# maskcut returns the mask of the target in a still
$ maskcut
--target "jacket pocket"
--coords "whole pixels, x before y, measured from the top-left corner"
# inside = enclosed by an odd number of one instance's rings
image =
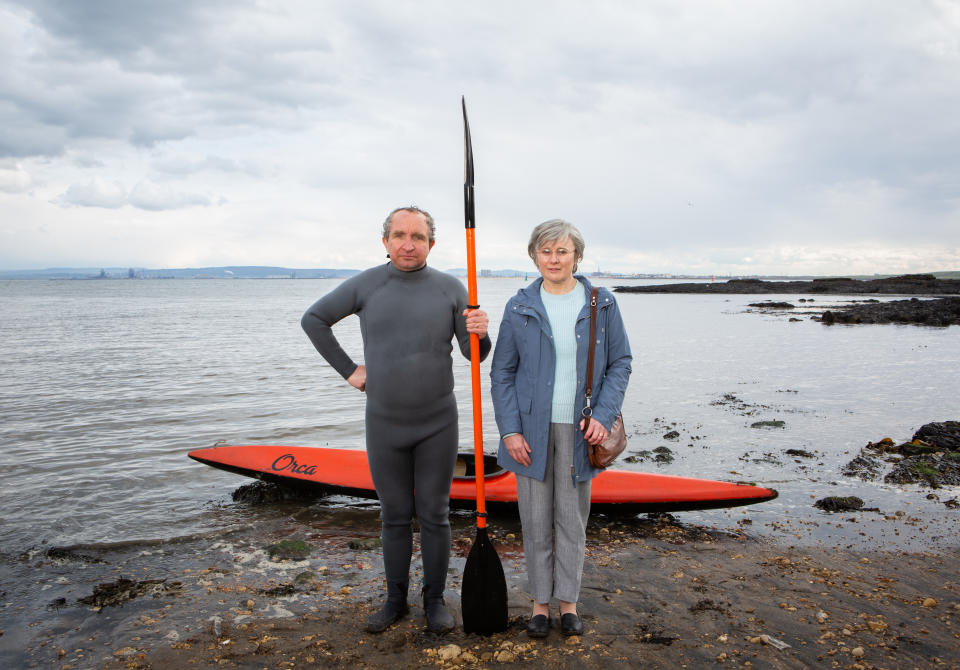
[[[533,386],[527,382],[518,380],[516,391],[519,411],[524,414],[530,414],[531,412],[533,396]]]

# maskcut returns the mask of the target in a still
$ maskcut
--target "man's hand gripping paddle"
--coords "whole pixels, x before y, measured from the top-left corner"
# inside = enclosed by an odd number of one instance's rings
[[[477,535],[466,561],[462,582],[461,609],[465,632],[487,635],[507,630],[507,595],[505,579],[501,561],[487,535],[484,484],[484,462],[481,403],[479,337],[472,332],[470,336],[476,489],[477,493]],[[465,151],[465,170],[464,195],[469,309],[478,309],[475,245],[474,178],[472,144],[465,103],[462,97]]]

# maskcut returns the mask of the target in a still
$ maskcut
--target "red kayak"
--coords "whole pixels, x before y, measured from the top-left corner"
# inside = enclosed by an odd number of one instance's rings
[[[251,445],[210,447],[189,452],[189,457],[213,467],[271,482],[317,488],[318,492],[376,499],[365,451],[308,447]],[[755,485],[619,470],[605,470],[593,480],[591,492],[591,509],[595,511],[640,513],[681,511],[733,507],[768,501],[777,497],[777,491]],[[514,474],[498,466],[495,457],[486,454],[484,458],[484,483],[487,502],[500,507],[516,505],[516,483]],[[451,489],[451,505],[457,507],[473,507],[476,496],[473,454],[459,454]]]

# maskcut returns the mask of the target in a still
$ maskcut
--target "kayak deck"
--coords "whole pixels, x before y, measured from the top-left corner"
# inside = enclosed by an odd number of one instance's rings
[[[338,494],[371,499],[376,497],[365,451],[309,447],[261,445],[210,447],[189,452],[190,458],[216,468],[266,481],[312,488],[323,494]],[[747,484],[620,470],[604,470],[591,483],[591,510],[597,512],[641,513],[686,511],[733,507],[768,501],[778,497],[774,489]],[[491,508],[516,508],[516,481],[514,473],[499,467],[494,456],[484,455],[484,477],[485,499]],[[461,453],[458,457],[451,486],[450,506],[472,508],[476,501],[475,461],[473,454]]]

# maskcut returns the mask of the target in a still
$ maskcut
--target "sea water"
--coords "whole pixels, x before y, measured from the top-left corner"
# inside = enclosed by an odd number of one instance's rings
[[[7,558],[56,546],[168,540],[250,521],[258,511],[231,501],[230,492],[249,480],[193,462],[186,452],[218,444],[281,444],[363,449],[364,399],[322,360],[299,327],[302,312],[341,280],[267,280],[0,281],[0,463],[2,467],[0,553]],[[617,464],[624,469],[756,483],[777,488],[777,500],[744,508],[676,514],[680,521],[780,536],[788,541],[913,548],[957,545],[956,512],[942,504],[960,492],[928,489],[846,479],[839,471],[868,442],[888,437],[904,442],[925,422],[960,419],[960,329],[889,325],[823,326],[809,316],[844,297],[817,297],[815,303],[799,303],[796,296],[617,294],[634,354],[633,371],[623,410],[630,440],[628,456],[666,446],[673,462],[656,462],[651,456]],[[483,278],[479,283],[480,305],[489,312],[494,339],[505,302],[527,280]],[[453,351],[462,449],[473,450],[469,363]],[[822,513],[811,504],[823,496],[853,494],[881,511],[851,521]],[[482,366],[485,450],[494,454],[498,438],[489,396],[489,358]],[[349,317],[334,327],[338,339],[357,362],[363,359],[357,317]],[[794,300],[794,313],[771,313],[747,306],[760,300]],[[878,521],[897,512],[917,522],[893,533]],[[638,282],[600,277],[596,283],[608,286]],[[759,421],[783,421],[779,428],[752,428]],[[787,449],[807,451],[813,458],[787,455]]]

